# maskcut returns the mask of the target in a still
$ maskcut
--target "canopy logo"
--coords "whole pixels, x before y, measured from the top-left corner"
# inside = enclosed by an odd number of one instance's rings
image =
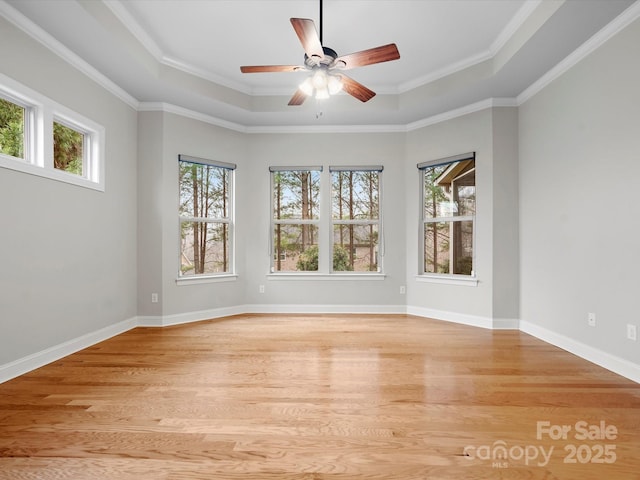
[[[483,460],[489,460],[494,462],[493,467],[504,468],[508,467],[509,462],[516,462],[520,463],[523,459],[525,465],[545,466],[549,463],[555,446],[551,446],[547,449],[543,446],[529,445],[523,446],[519,445],[509,446],[504,440],[498,440],[491,445],[477,446],[467,446],[464,450],[464,455],[470,460],[476,459]]]
[[[602,421],[592,424],[586,421],[581,420],[572,425],[560,424],[553,424],[548,421],[538,421],[536,425],[536,440],[545,442],[545,445],[509,445],[503,440],[498,440],[489,445],[474,446],[474,445],[465,446],[463,455],[469,460],[491,461],[494,468],[507,468],[514,463],[542,467],[549,465],[557,443],[563,442],[562,447],[564,452],[563,463],[572,464],[611,464],[616,462],[616,445],[612,443],[606,443],[617,439],[618,433],[617,427]],[[556,445],[549,445],[550,442],[556,442]],[[581,443],[569,443],[575,441]]]

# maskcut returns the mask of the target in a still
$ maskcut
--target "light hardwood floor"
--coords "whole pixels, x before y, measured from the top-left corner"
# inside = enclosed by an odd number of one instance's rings
[[[268,479],[272,480],[305,479],[350,480],[363,479],[640,479],[640,385],[518,331],[493,331],[408,316],[370,315],[294,316],[247,315],[162,329],[138,328],[0,385],[0,479]],[[580,439],[584,424],[596,436],[603,421],[608,438]],[[550,436],[569,426],[565,439]]]

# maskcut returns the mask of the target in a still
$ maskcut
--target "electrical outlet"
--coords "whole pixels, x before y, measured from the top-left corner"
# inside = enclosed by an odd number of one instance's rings
[[[627,324],[627,337],[629,340],[636,341],[637,339],[637,332],[636,325],[631,324]]]
[[[404,286],[400,286],[400,294],[402,295],[406,294],[406,287]]]
[[[259,285],[259,293],[261,293],[261,294],[265,293],[265,286],[263,285]]]
[[[595,327],[596,325],[596,314],[591,312],[589,312],[587,317],[588,325],[592,327]]]
[[[151,296],[151,302],[154,303],[158,303],[158,293],[152,293]]]

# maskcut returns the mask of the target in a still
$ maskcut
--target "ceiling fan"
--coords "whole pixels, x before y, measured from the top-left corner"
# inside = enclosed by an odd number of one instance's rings
[[[376,95],[373,91],[346,75],[341,71],[399,59],[400,55],[395,44],[389,44],[341,56],[334,50],[322,44],[322,0],[320,0],[320,35],[316,29],[313,20],[301,18],[291,18],[290,21],[300,41],[305,52],[303,65],[278,65],[240,66],[241,73],[290,72],[307,71],[311,74],[299,87],[290,100],[288,105],[293,106],[302,105],[308,96],[314,96],[318,99],[326,98],[342,90],[361,101],[366,102]]]

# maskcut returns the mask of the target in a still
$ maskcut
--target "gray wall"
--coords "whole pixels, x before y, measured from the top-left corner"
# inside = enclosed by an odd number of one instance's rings
[[[248,195],[245,185],[246,140],[242,134],[199,121],[168,113],[158,112],[140,112],[139,117],[139,158],[138,213],[140,233],[138,244],[139,256],[139,286],[138,312],[140,316],[157,318],[202,312],[244,304],[245,265],[244,252],[245,222],[239,223],[237,231],[237,269],[241,274],[238,281],[210,283],[203,283],[195,285],[177,285],[179,266],[178,179],[178,155],[182,154],[239,164],[236,174],[237,185],[236,194],[238,199]],[[158,293],[158,303],[151,303],[151,293]]]
[[[311,305],[324,310],[331,306],[343,305],[337,309],[372,309],[383,306],[395,311],[404,311],[405,297],[400,294],[400,286],[405,284],[405,228],[404,205],[404,134],[242,134],[170,113],[144,112],[139,115],[139,133],[140,137],[138,201],[139,207],[139,315],[147,317],[156,317],[155,323],[180,321],[230,308],[265,311],[304,311]],[[329,179],[328,165],[368,165],[383,164],[383,208],[385,249],[384,262],[385,278],[381,280],[356,279],[335,281],[304,279],[295,281],[278,279],[269,275],[269,217],[270,179],[269,166],[324,165],[322,182],[328,185]],[[180,153],[222,161],[236,163],[236,261],[237,281],[177,285],[179,238],[177,209],[178,197],[177,157]],[[150,295],[155,292],[159,294],[159,303],[152,304]],[[265,285],[265,294],[259,293],[259,285]]]
[[[2,222],[0,237],[0,365],[24,357],[136,316],[137,287],[136,250],[136,151],[137,139],[136,112],[0,17],[0,63],[4,74],[59,103],[104,126],[106,130],[106,192],[101,192],[6,169],[0,169],[0,218]]]
[[[309,305],[349,305],[354,306],[404,305],[405,298],[399,294],[399,287],[405,283],[404,251],[405,233],[404,217],[400,213],[404,208],[403,147],[403,135],[390,133],[380,134],[328,134],[279,134],[249,135],[247,139],[250,146],[247,168],[251,195],[240,199],[238,223],[242,220],[239,212],[246,212],[248,221],[254,228],[252,235],[247,235],[245,247],[248,258],[246,271],[248,280],[247,303],[269,306],[290,304]],[[329,165],[383,165],[382,189],[385,251],[383,261],[386,277],[383,281],[359,280],[328,281],[324,280],[305,280],[297,282],[267,278],[270,266],[267,248],[269,236],[269,191],[270,185],[269,166],[283,166],[287,165],[322,165],[324,169],[321,180],[326,186],[330,183]],[[259,284],[265,284],[265,294],[258,294]]]
[[[486,319],[491,318],[493,281],[492,268],[492,158],[492,114],[490,108],[475,113],[413,131],[407,134],[407,152],[405,164],[405,182],[407,186],[405,194],[407,233],[405,248],[408,280],[407,287],[407,302],[417,314],[422,313],[440,317],[455,313]],[[475,245],[476,251],[476,262],[474,267],[479,279],[478,286],[466,286],[437,283],[424,283],[416,280],[419,268],[418,240],[420,235],[419,173],[417,167],[418,163],[476,151],[477,212]]]
[[[521,298],[521,319],[613,355],[640,363],[640,345],[625,339],[626,323],[640,325],[635,301],[640,289],[640,251],[639,247],[640,225],[635,205],[638,198],[636,180],[640,175],[640,88],[640,22],[636,21],[520,107],[519,113]],[[587,326],[587,311],[596,313],[596,328]]]
[[[492,271],[493,275],[492,318],[497,327],[502,320],[509,322],[519,319],[519,233],[518,222],[519,208],[518,145],[518,110],[514,108],[494,108],[492,112],[492,139],[493,143],[492,168],[493,179],[492,184],[493,205],[492,226]]]
[[[640,142],[638,117],[640,68],[637,63],[640,28],[638,21],[518,108],[490,108],[405,133],[244,134],[169,113],[135,111],[0,18],[0,66],[16,80],[106,127],[106,193],[98,192],[0,168],[0,217],[3,223],[0,253],[0,366],[128,319],[172,317],[185,320],[225,309],[272,311],[287,308],[400,310],[497,327],[518,319],[640,364],[638,344],[624,340],[625,323],[635,323],[633,298],[640,286],[635,270],[640,257],[636,244],[639,227],[633,209]],[[384,164],[385,278],[380,281],[275,280],[268,276],[269,194],[269,165],[301,165]],[[477,152],[477,206],[476,245],[478,285],[474,287],[417,282],[419,201],[418,162],[470,151]],[[177,155],[181,153],[237,163],[236,217],[237,281],[178,286]],[[586,328],[586,312],[597,312],[597,328]],[[159,293],[159,303],[151,304],[151,293]],[[407,296],[400,295],[399,287],[407,286]],[[258,293],[258,286],[265,284],[265,294]]]

